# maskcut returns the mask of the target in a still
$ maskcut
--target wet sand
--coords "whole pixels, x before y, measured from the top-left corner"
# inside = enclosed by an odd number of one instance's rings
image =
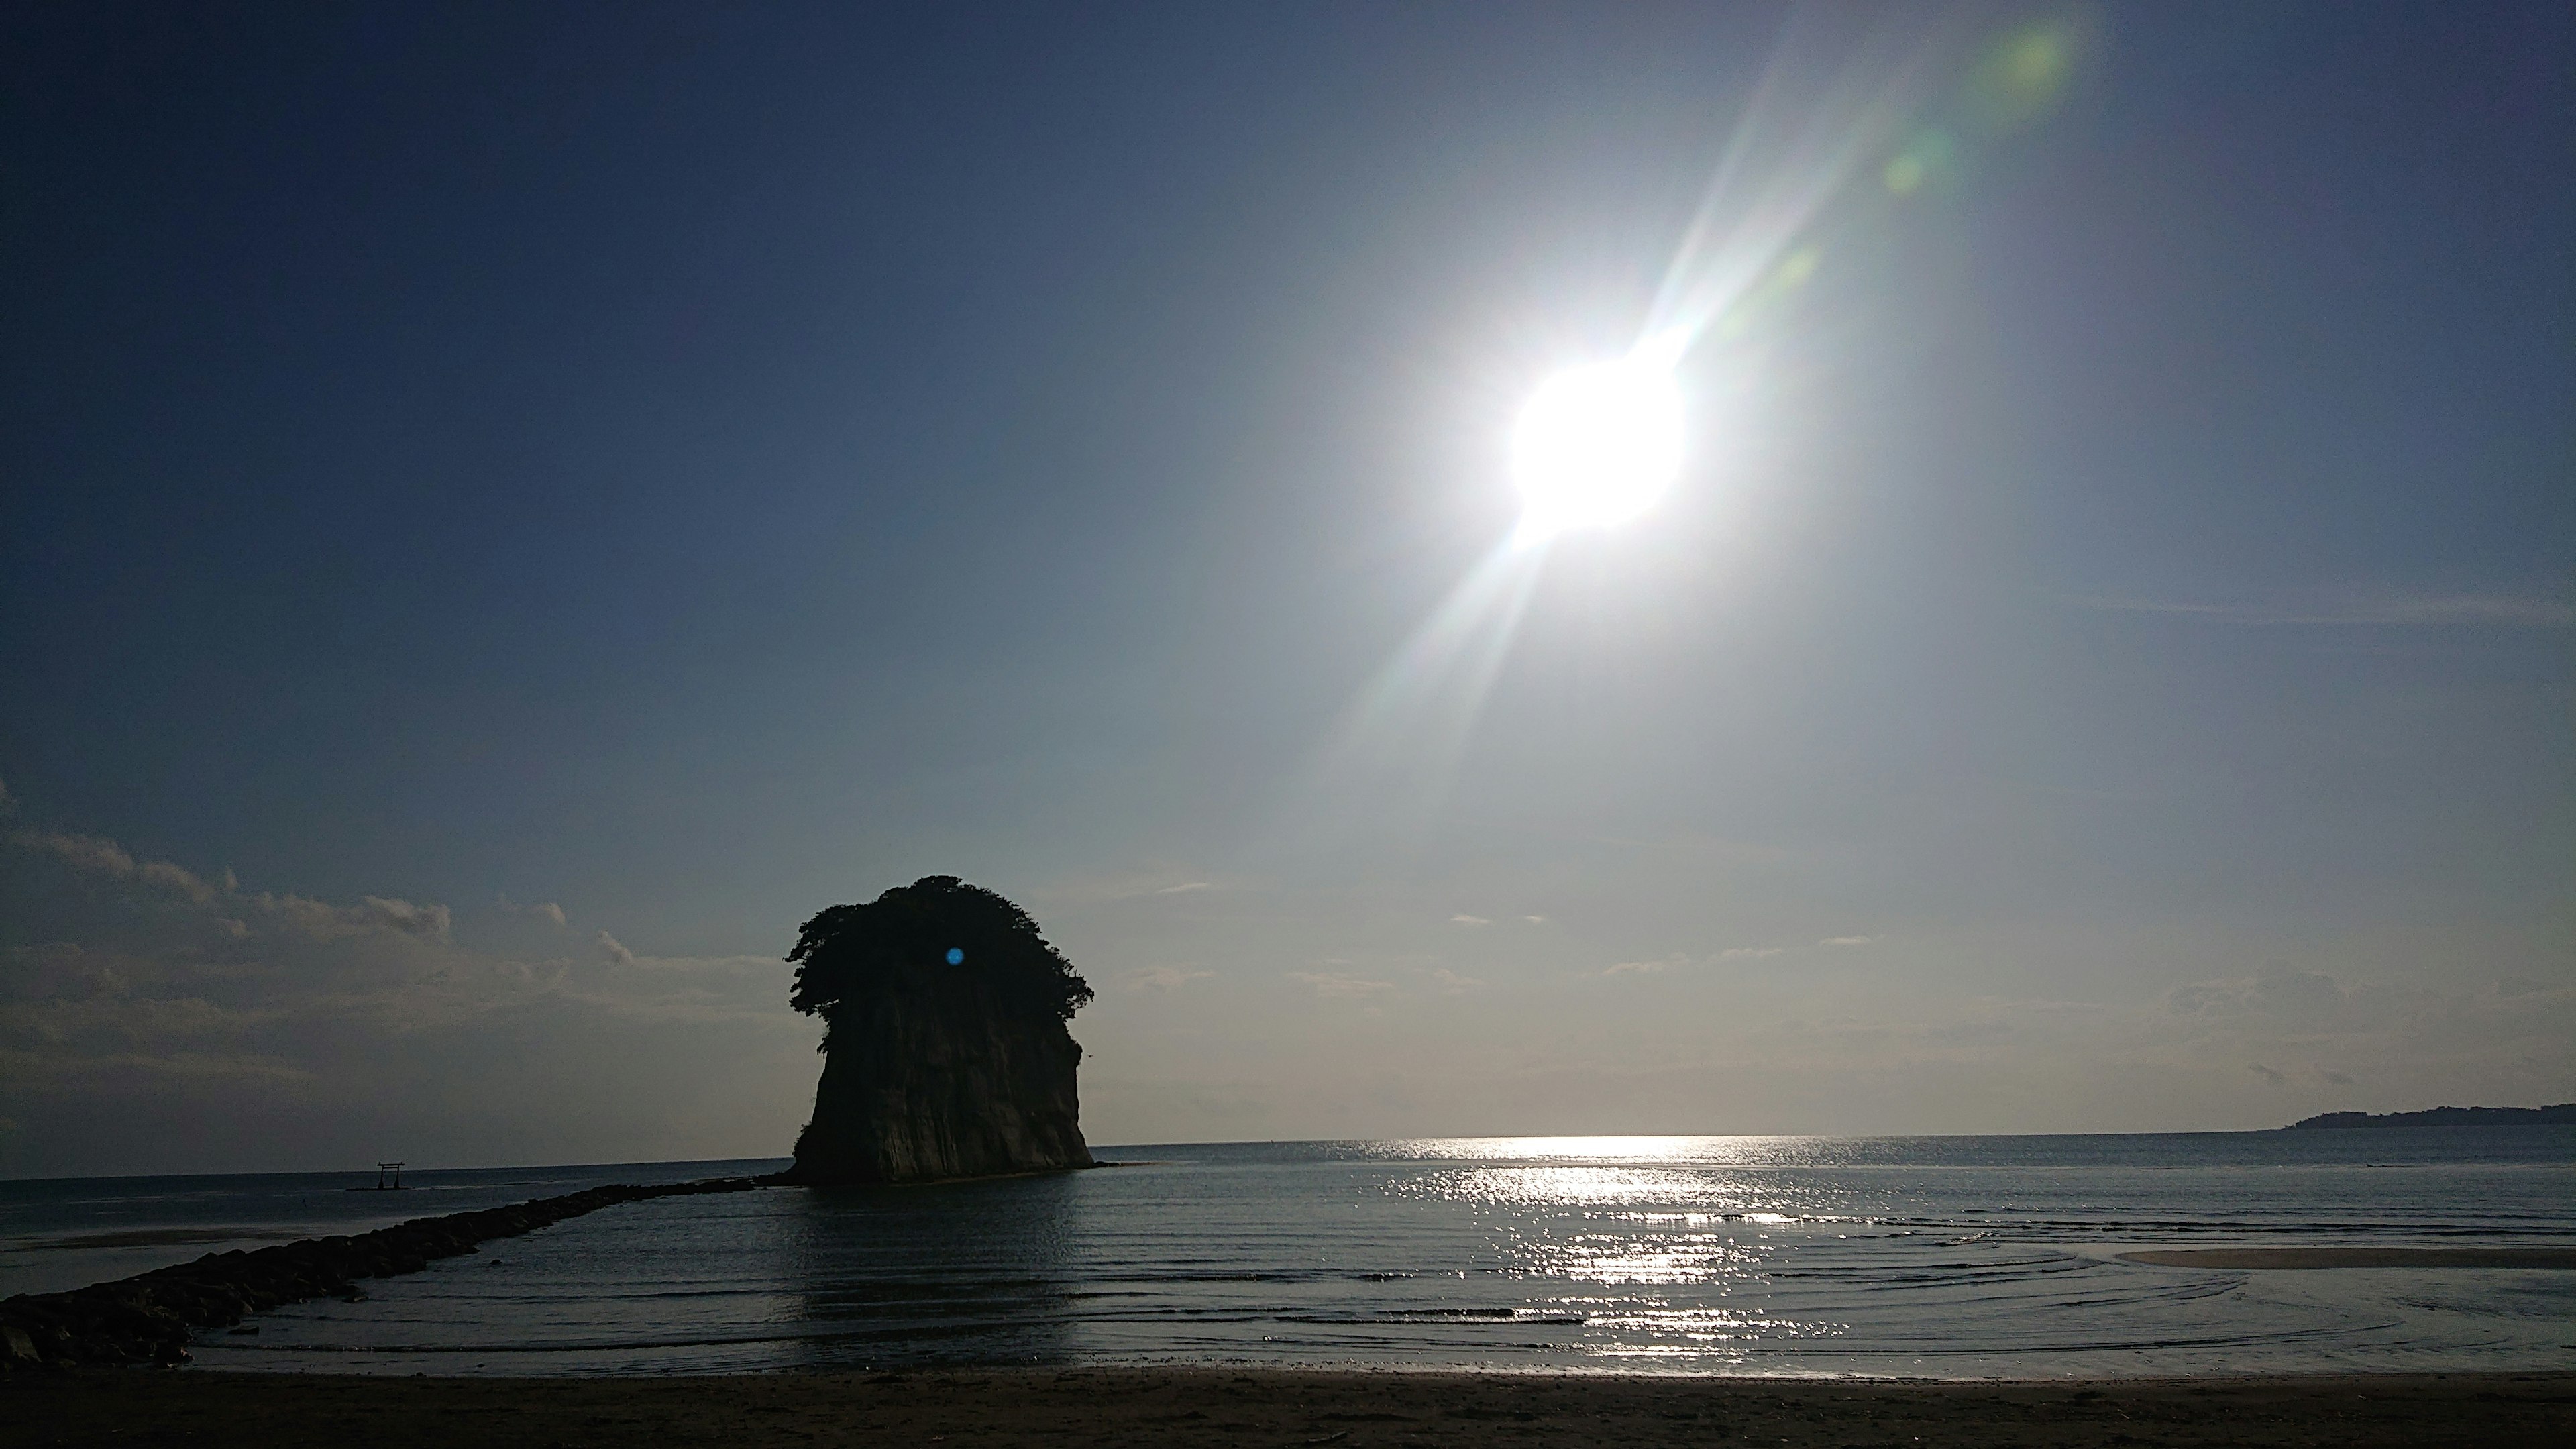
[[[1982,1446],[2553,1446],[2576,1443],[2576,1372],[1967,1383],[1344,1371],[1123,1368],[807,1374],[643,1379],[433,1379],[121,1369],[27,1371],[0,1379],[0,1414],[10,1445],[392,1446],[713,1445],[1329,1445],[1336,1446],[1595,1445]]]
[[[2342,1268],[2457,1268],[2576,1269],[2576,1248],[2319,1248],[2226,1248],[2124,1252],[2116,1255],[2121,1261],[2160,1266],[2230,1269],[2303,1270]]]

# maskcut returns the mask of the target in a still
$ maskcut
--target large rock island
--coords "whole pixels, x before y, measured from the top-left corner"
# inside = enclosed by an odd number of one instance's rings
[[[789,961],[798,964],[791,1004],[826,1021],[825,1062],[812,1119],[799,1136],[787,1181],[813,1184],[916,1182],[1090,1166],[1094,1163],[1079,1128],[1076,1071],[1081,1054],[1065,1023],[1094,993],[1021,908],[995,893],[944,875],[888,890],[872,903],[827,908],[805,924]]]

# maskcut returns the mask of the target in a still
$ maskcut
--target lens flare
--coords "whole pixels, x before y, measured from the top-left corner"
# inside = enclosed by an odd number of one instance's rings
[[[1550,378],[1525,406],[1512,440],[1513,472],[1526,507],[1520,533],[1527,541],[1540,541],[1572,528],[1608,526],[1633,517],[1650,507],[1672,483],[1682,460],[1682,398],[1669,369],[1646,359],[1631,357],[1573,369]]]

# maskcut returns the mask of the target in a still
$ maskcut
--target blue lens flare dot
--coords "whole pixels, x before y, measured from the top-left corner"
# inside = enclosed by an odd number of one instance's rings
[[[946,960],[951,966],[961,964],[966,955],[961,948],[952,947],[946,951]]]

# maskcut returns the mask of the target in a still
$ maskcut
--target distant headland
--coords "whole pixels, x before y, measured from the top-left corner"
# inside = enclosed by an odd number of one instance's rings
[[[2350,1111],[2324,1113],[2301,1120],[2279,1130],[2556,1125],[2576,1125],[2576,1102],[2536,1107],[2467,1107],[2445,1106],[2419,1111],[2378,1114]]]

